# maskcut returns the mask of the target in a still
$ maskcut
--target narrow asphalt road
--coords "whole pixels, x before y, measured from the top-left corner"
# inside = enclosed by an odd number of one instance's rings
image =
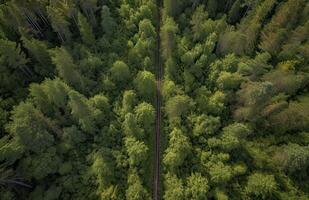
[[[160,149],[161,127],[161,101],[162,95],[161,97],[162,77],[163,71],[162,67],[161,54],[161,40],[160,36],[161,16],[161,0],[156,0],[157,8],[157,23],[156,27],[157,37],[156,61],[156,72],[157,85],[156,106],[156,126],[155,135],[156,133],[155,140],[155,165],[154,182],[153,199],[155,200],[159,200],[160,198]]]

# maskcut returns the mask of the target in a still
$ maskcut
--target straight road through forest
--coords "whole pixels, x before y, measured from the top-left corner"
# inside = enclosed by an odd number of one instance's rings
[[[161,97],[162,77],[163,71],[162,67],[161,56],[161,40],[160,36],[161,16],[161,0],[156,0],[157,8],[157,22],[156,26],[157,38],[156,61],[156,77],[157,81],[156,82],[157,86],[156,101],[156,115],[155,146],[155,166],[154,181],[154,185],[153,196],[154,200],[159,200],[160,198],[160,149],[161,127]]]

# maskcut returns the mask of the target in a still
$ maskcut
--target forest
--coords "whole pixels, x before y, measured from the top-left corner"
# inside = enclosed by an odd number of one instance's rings
[[[0,200],[220,200],[309,200],[309,0],[0,0]]]

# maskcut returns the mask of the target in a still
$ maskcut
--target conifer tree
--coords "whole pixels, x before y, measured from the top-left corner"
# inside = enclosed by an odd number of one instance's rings
[[[70,91],[69,94],[69,99],[70,97],[69,104],[69,105],[71,109],[71,113],[73,117],[77,120],[83,130],[89,133],[90,133],[94,134],[95,130],[95,122],[93,117],[94,109],[94,108],[90,106],[86,98],[82,96],[82,95],[75,91]]]
[[[116,27],[116,23],[111,14],[109,7],[104,5],[101,10],[101,17],[102,19],[101,24],[103,31],[103,33],[107,35],[109,38],[115,31]]]
[[[156,90],[156,84],[154,75],[150,72],[148,71],[140,71],[137,75],[135,80],[134,81],[135,87],[140,97],[150,102],[155,98]]]
[[[61,77],[65,82],[71,86],[80,90],[83,89],[82,77],[81,76],[77,70],[77,67],[74,62],[73,59],[67,50],[63,47],[59,48],[56,48],[51,51],[52,61],[53,63],[56,67],[59,77]]]
[[[78,13],[78,23],[79,29],[83,43],[90,47],[92,47],[95,43],[95,38],[94,34],[92,30],[92,28],[88,23],[86,18],[80,13]]]

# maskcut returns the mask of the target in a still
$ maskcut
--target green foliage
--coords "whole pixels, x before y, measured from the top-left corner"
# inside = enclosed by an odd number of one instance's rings
[[[134,170],[129,174],[128,181],[128,188],[126,191],[126,199],[131,200],[150,200],[151,198],[149,194],[144,187],[136,171]]]
[[[171,97],[176,95],[177,93],[181,93],[181,89],[175,85],[176,84],[172,81],[169,80],[165,81],[163,86],[162,87],[162,93],[163,97],[167,99],[171,98]]]
[[[10,142],[8,139],[9,138],[1,138],[0,143],[1,150],[0,155],[0,161],[9,164],[13,164],[14,162],[22,157],[24,152],[25,152],[26,147],[15,141]]]
[[[226,55],[232,53],[236,54],[237,55],[241,55],[245,53],[246,35],[245,37],[244,33],[237,32],[232,29],[230,30],[225,31],[227,32],[223,32],[219,40],[219,43],[217,49],[218,53],[222,55]]]
[[[145,19],[139,22],[138,30],[138,34],[137,32],[134,37],[136,38],[132,44],[130,40],[130,42],[127,46],[132,47],[129,52],[129,61],[130,65],[134,65],[140,69],[148,70],[153,70],[155,49],[156,45],[156,40],[155,36],[156,36],[155,28],[152,22],[148,19]]]
[[[215,0],[207,0],[207,11],[211,17],[215,17],[216,15],[217,10],[218,6],[218,2]]]
[[[51,25],[54,31],[57,32],[59,39],[63,42],[70,41],[71,39],[72,34],[69,28],[70,23],[69,22],[69,17],[67,12],[69,8],[69,6],[68,4],[60,3],[57,6],[56,4],[47,6],[46,9],[48,16],[49,20],[51,21]]]
[[[99,122],[105,122],[109,120],[105,118],[110,116],[109,109],[110,111],[111,107],[108,97],[98,94],[100,95],[95,95],[95,96],[89,99],[90,108],[91,107],[92,107],[97,110],[94,111],[94,112],[96,119]]]
[[[64,163],[59,167],[59,173],[62,175],[70,173],[72,169],[72,164],[68,162]]]
[[[234,149],[236,149],[240,147],[243,140],[247,138],[251,132],[251,131],[246,125],[238,123],[235,123],[223,128],[223,133],[220,139],[220,140],[213,139],[209,140],[209,144],[211,144],[215,146],[219,146],[224,149],[230,151]]]
[[[90,168],[90,173],[94,175],[95,176],[95,180],[99,190],[97,192],[101,195],[105,189],[107,189],[112,181],[114,172],[114,168],[111,161],[109,157],[109,153],[107,149],[102,149],[97,152],[92,154],[91,156],[92,162],[92,164]]]
[[[217,200],[228,200],[229,199],[227,195],[227,194],[224,193],[224,192],[217,189],[215,191],[215,196]]]
[[[309,102],[308,95],[309,73],[309,3],[305,0],[165,0],[161,2],[153,0],[50,0],[0,0],[0,199],[27,199],[40,200],[55,199],[150,200],[155,194],[154,185],[156,154],[160,154],[161,162],[158,186],[161,198],[169,200],[240,199],[280,199],[303,200],[308,199],[309,135]],[[161,129],[159,143],[155,142],[157,129]]]
[[[101,10],[101,20],[102,18],[101,24],[103,31],[103,33],[109,37],[115,32],[116,27],[116,23],[111,14],[110,10],[108,6],[104,5]]]
[[[228,14],[228,21],[233,24],[237,22],[238,21],[240,17],[241,5],[241,0],[236,0],[233,4]]]
[[[190,23],[192,26],[192,30],[194,34],[194,38],[197,39],[201,39],[201,38],[206,36],[205,31],[206,26],[210,26],[208,25],[210,24],[206,23],[211,21],[206,21],[208,22],[204,23],[203,22],[208,19],[208,13],[204,11],[204,6],[199,6],[195,11],[192,16]]]
[[[232,167],[224,163],[228,160],[229,160],[229,154],[224,154],[220,153],[216,155],[211,155],[205,153],[202,157],[202,164],[205,169],[209,175],[210,177],[210,181],[214,184],[224,184],[231,180],[233,175]]]
[[[253,54],[256,48],[256,44],[259,37],[259,34],[262,28],[262,24],[267,18],[269,14],[275,6],[277,2],[276,0],[270,0],[264,1],[259,2],[257,6],[249,12],[247,17],[242,20],[238,29],[238,30],[231,28],[227,30],[221,35],[218,46],[217,51],[219,54],[224,55],[231,53],[235,53],[236,55]],[[245,5],[251,3],[245,3],[240,5],[241,1],[235,1],[229,13],[229,20],[231,23],[235,23],[240,13],[238,12],[241,6],[247,6],[247,12],[249,9],[250,5]],[[256,0],[251,2],[257,2]]]
[[[128,159],[130,166],[138,166],[142,163],[147,159],[147,153],[149,149],[148,148],[144,143],[144,142],[136,140],[134,137],[127,137],[125,140],[125,146],[127,150],[129,158]]]
[[[217,132],[220,127],[220,118],[211,116],[202,115],[200,116],[195,117],[192,119],[194,122],[193,131],[193,135],[197,137],[202,136],[209,136],[213,135]]]
[[[101,199],[114,200],[115,200],[119,199],[117,191],[118,189],[116,185],[116,187],[114,186],[110,186],[110,187],[103,191],[100,195]]]
[[[123,95],[122,106],[123,111],[124,115],[126,113],[132,112],[134,107],[135,106],[137,102],[137,98],[135,92],[132,90],[128,90],[130,91],[125,91]]]
[[[165,154],[163,158],[163,163],[168,167],[171,169],[174,169],[182,165],[187,156],[190,152],[191,148],[191,144],[189,142],[188,138],[184,135],[182,131],[176,128],[170,133],[169,142],[169,147],[166,149]]]
[[[218,81],[219,77],[221,73],[227,73],[225,72],[235,73],[237,70],[239,61],[237,57],[233,54],[229,54],[222,59],[221,60],[217,60],[213,63],[210,65],[208,81],[208,85],[212,87],[214,87]]]
[[[300,101],[290,102],[290,103],[287,108],[284,109],[280,112],[274,115],[270,118],[270,122],[271,126],[275,131],[275,132],[283,134],[289,131],[295,131],[308,130],[309,125],[308,121],[309,115],[308,108],[308,97],[304,97],[299,100]]]
[[[226,95],[223,93],[219,91],[217,91],[211,96],[210,96],[208,101],[206,105],[206,108],[209,113],[215,115],[220,115],[223,111],[225,108]]]
[[[202,200],[207,198],[208,188],[209,190],[208,182],[207,178],[204,177],[200,174],[195,173],[197,174],[192,174],[191,176],[187,178],[187,183],[186,196],[189,200],[190,199]]]
[[[52,147],[47,149],[43,152],[37,155],[36,155],[22,159],[20,165],[19,164],[19,169],[22,173],[24,177],[31,178],[33,178],[37,180],[41,180],[47,176],[51,174],[52,174],[56,173],[60,162],[60,159],[56,153],[56,149]]]
[[[239,138],[244,139],[250,135],[251,131],[249,127],[248,127],[244,124],[239,123],[235,123],[233,124],[232,124],[224,128],[223,129],[223,133],[226,134],[235,136]]]
[[[278,166],[278,168],[283,170],[287,172],[288,173],[299,173],[306,170],[309,164],[309,150],[308,146],[301,146],[297,144],[290,143],[290,144],[280,147],[274,156],[274,164]]]
[[[83,43],[90,47],[92,47],[95,43],[95,37],[93,33],[92,28],[88,23],[86,18],[80,13],[78,13],[78,23],[79,29]]]
[[[295,2],[293,0],[289,0],[283,4],[278,8],[278,10],[269,23],[264,29],[262,33],[262,36],[260,46],[261,49],[270,53],[273,55],[277,53],[280,49],[282,43],[285,39],[287,35],[288,30],[293,28],[297,22],[300,14],[305,5],[305,1],[302,0]]]
[[[243,79],[239,74],[235,73],[225,72],[221,72],[219,76],[219,79],[217,80],[217,84],[220,89],[225,90],[233,90],[238,89],[240,85],[243,80]]]
[[[118,83],[122,84],[127,82],[130,78],[131,76],[129,68],[124,62],[120,61],[116,61],[113,65],[111,69],[110,70],[112,80],[113,80]]]
[[[155,77],[151,72],[147,71],[140,71],[137,75],[135,81],[134,79],[134,84],[136,89],[138,93],[141,98],[146,100],[150,102],[155,98],[156,90],[156,84]]]
[[[173,56],[173,52],[175,49],[176,44],[175,43],[176,38],[176,34],[178,31],[178,27],[173,18],[167,17],[165,20],[163,25],[161,29],[162,46],[163,54],[164,58],[167,59]]]
[[[34,39],[33,38],[29,39],[25,37],[22,37],[23,44],[24,46],[28,51],[31,56],[31,60],[32,59],[38,62],[39,64],[34,66],[34,70],[41,75],[45,77],[47,77],[51,76],[54,71],[54,70],[50,56],[48,52],[48,46],[46,42]]]
[[[35,152],[42,152],[47,148],[53,145],[55,138],[51,129],[48,118],[47,118],[38,110],[30,103],[22,103],[13,110],[12,117],[11,116],[12,122],[8,126],[8,130],[14,138],[18,144],[23,146],[27,150]]]
[[[275,70],[265,75],[264,78],[266,81],[270,81],[274,86],[275,89],[276,87],[277,92],[281,93],[285,93],[289,95],[293,95],[297,93],[297,91],[298,91],[303,88],[307,81],[305,76],[301,74],[296,74],[292,71]]]
[[[181,116],[187,114],[194,105],[192,99],[190,99],[190,97],[183,95],[178,95],[169,99],[166,104],[166,111],[170,119],[176,118]]]
[[[225,165],[221,162],[219,162],[215,164],[211,166],[210,165],[209,172],[211,179],[211,181],[215,183],[222,184],[227,182],[231,180],[232,175],[232,171],[230,167]]]
[[[172,0],[164,0],[163,2],[164,10],[166,15],[172,17],[176,17],[176,16],[178,13],[181,7],[182,1]]]
[[[240,101],[245,105],[257,105],[261,104],[265,102],[270,98],[273,93],[273,84],[269,82],[248,82],[248,83],[244,85],[242,89],[239,91]]]
[[[94,133],[95,129],[94,119],[93,116],[94,110],[89,104],[87,101],[87,99],[77,92],[73,91],[70,91],[69,94],[69,105],[71,109],[71,113],[74,119],[75,118],[77,120],[83,130],[89,133]]]
[[[278,188],[278,186],[275,179],[273,175],[266,175],[262,173],[257,172],[249,176],[246,188],[245,189],[246,193],[253,196],[263,199],[267,199],[272,197]]]
[[[73,59],[67,50],[63,47],[59,48],[57,48],[51,51],[52,59],[53,64],[55,65],[58,72],[59,77],[63,79],[69,85],[78,89],[82,89],[82,78],[78,71],[77,72],[77,67],[74,63]]]
[[[185,193],[183,184],[182,180],[177,177],[176,175],[168,173],[168,174],[165,175],[164,180],[165,193],[164,194],[164,199],[169,200],[181,200],[185,199]]]
[[[124,134],[128,135],[129,136],[134,136],[138,138],[143,139],[145,137],[144,132],[144,130],[140,128],[135,117],[132,113],[129,113],[125,115],[125,118],[123,124],[123,128]]]
[[[5,93],[10,92],[16,88],[21,87],[23,82],[24,82],[29,78],[31,77],[32,73],[32,71],[25,65],[29,62],[28,61],[25,54],[21,49],[20,45],[18,45],[14,42],[7,40],[0,39],[0,43],[1,47],[0,52],[0,62],[1,68],[0,82],[2,86],[0,91],[4,94]],[[18,80],[22,77],[25,77],[26,79],[21,81],[21,83],[20,84]]]
[[[150,130],[154,127],[155,117],[155,110],[151,104],[145,103],[141,103],[135,108],[135,112],[137,121],[141,126],[142,128],[143,126],[145,130]]]
[[[249,60],[248,62],[244,63],[240,63],[238,68],[238,72],[243,75],[245,76],[249,76],[250,80],[256,80],[263,75],[273,68],[272,66],[268,64],[268,60],[269,61],[271,57],[269,53],[264,53],[260,54],[257,54],[254,60]]]

